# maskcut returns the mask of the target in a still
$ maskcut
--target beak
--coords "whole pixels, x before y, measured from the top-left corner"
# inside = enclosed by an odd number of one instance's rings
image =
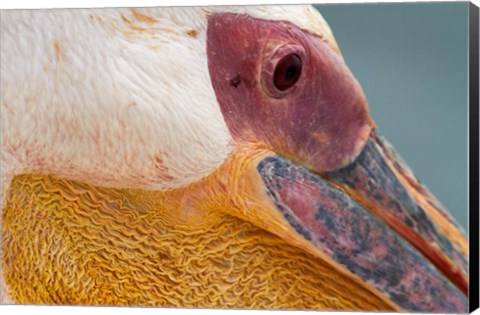
[[[389,144],[373,131],[358,157],[350,164],[339,170],[318,174],[286,158],[267,150],[247,148],[237,150],[217,173],[217,187],[209,190],[214,194],[215,205],[202,203],[206,207],[217,207],[235,216],[251,222],[331,264],[333,268],[368,287],[371,292],[382,298],[396,310],[431,312],[466,312],[468,304],[466,296],[468,277],[467,241],[453,221],[434,198],[414,177],[406,165],[398,158]]]
[[[454,284],[466,295],[468,291],[468,244],[467,240],[458,226],[435,198],[419,182],[405,163],[400,159],[391,145],[384,139],[373,132],[362,153],[355,162],[340,170],[326,174],[332,183],[351,195],[357,202],[370,210],[376,216],[386,223],[426,257]]]
[[[393,148],[388,142],[373,131],[362,152],[353,163],[338,171],[327,173],[325,177],[331,184],[350,196],[363,208],[382,222],[406,247],[410,247],[412,255],[406,255],[402,253],[392,261],[392,267],[402,271],[408,282],[402,284],[410,287],[409,294],[410,302],[418,300],[419,305],[428,301],[433,302],[432,309],[418,308],[414,310],[435,311],[434,307],[441,307],[437,310],[458,312],[462,310],[462,299],[466,303],[465,297],[468,291],[468,242],[459,227],[438,202],[419,182],[408,167],[398,156]],[[418,281],[423,284],[423,289],[419,289]],[[457,301],[447,301],[449,296]],[[466,311],[465,303],[462,311]],[[436,283],[435,288],[430,285]],[[449,287],[448,291],[441,291]]]

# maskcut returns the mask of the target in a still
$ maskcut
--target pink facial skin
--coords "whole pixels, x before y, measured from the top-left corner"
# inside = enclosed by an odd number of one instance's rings
[[[242,15],[228,14],[215,14],[209,17],[207,36],[207,50],[210,75],[215,92],[227,125],[236,142],[264,143],[277,153],[284,155],[318,172],[335,170],[354,160],[363,147],[374,124],[369,115],[367,103],[361,88],[342,60],[322,38],[302,30],[287,22],[261,20]],[[282,91],[276,88],[274,82],[274,72],[280,60],[290,54],[295,54],[301,58],[302,62],[301,74],[297,82],[289,89]]]

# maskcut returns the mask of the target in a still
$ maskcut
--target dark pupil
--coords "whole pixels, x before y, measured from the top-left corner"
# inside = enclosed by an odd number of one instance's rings
[[[302,69],[302,61],[298,55],[294,54],[290,54],[282,58],[277,65],[274,74],[274,81],[275,87],[281,91],[285,91],[294,85],[298,80],[300,76]]]
[[[296,69],[294,65],[290,65],[287,70],[286,72],[285,79],[287,81],[289,81],[293,79],[295,75],[296,71]]]

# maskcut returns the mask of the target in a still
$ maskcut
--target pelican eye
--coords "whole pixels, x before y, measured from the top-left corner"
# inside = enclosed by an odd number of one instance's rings
[[[303,63],[301,58],[296,54],[290,54],[283,57],[278,63],[275,68],[273,76],[273,81],[276,88],[280,91],[284,91],[290,88],[297,82],[300,77],[302,70]]]

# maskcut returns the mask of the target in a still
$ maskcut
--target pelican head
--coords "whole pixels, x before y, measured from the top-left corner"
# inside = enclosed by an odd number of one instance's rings
[[[329,27],[318,12],[310,6],[231,7],[11,11],[2,13],[1,45],[3,264],[3,273],[9,298],[22,303],[56,303],[109,304],[122,303],[124,289],[134,304],[156,303],[149,294],[154,294],[160,305],[225,306],[245,306],[225,292],[256,292],[247,306],[286,307],[296,306],[349,309],[358,307],[433,312],[437,311],[460,312],[467,311],[468,244],[461,230],[378,132],[361,87],[347,67]],[[278,286],[264,279],[276,276],[267,269],[276,268],[278,274],[295,275],[301,286],[293,289],[279,279]],[[218,264],[225,267],[213,277],[194,278],[193,273],[217,268]],[[193,289],[200,282],[211,291],[210,299]],[[79,259],[56,264],[66,250]],[[77,298],[57,279],[67,279]],[[39,245],[44,250],[33,250],[47,235],[53,240]],[[173,295],[182,283],[189,293]],[[256,254],[264,260],[245,266]],[[100,291],[92,284],[108,279]],[[34,269],[36,275],[19,277],[30,272],[21,265]],[[244,279],[261,279],[245,286]],[[58,258],[46,264],[48,255]],[[244,271],[245,278],[233,276]],[[312,284],[312,291],[301,290]],[[134,256],[128,250],[139,249]],[[137,267],[135,258],[142,257]]]

